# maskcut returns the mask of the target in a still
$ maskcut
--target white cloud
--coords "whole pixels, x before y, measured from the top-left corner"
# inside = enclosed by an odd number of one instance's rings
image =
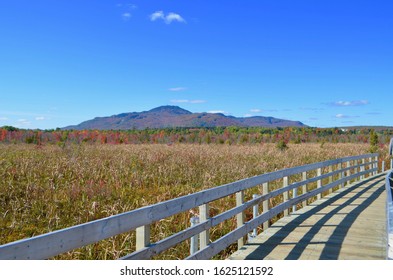
[[[169,88],[169,91],[173,91],[177,92],[180,91],[184,91],[188,89],[185,87],[175,87],[173,88]]]
[[[165,22],[168,24],[169,24],[173,21],[176,21],[185,23],[185,21],[179,14],[173,13],[169,13],[165,18]]]
[[[9,120],[7,117],[0,117],[0,121],[4,121]]]
[[[368,105],[369,103],[369,101],[367,100],[355,100],[353,101],[339,101],[331,103],[329,103],[329,105],[336,106],[359,106]]]
[[[228,112],[221,110],[210,110],[212,111],[208,111],[207,113],[218,114],[225,114]]]
[[[351,116],[343,114],[336,114],[335,117],[341,119],[356,118],[360,117],[358,116]]]
[[[175,13],[171,12],[166,15],[165,15],[163,11],[157,11],[155,12],[149,16],[149,17],[151,21],[162,20],[167,24],[169,24],[175,21],[179,22],[186,23],[185,19],[180,15]]]
[[[250,112],[255,113],[259,113],[263,111],[259,109],[258,109],[251,109]]]
[[[171,100],[171,103],[189,103],[193,104],[206,103],[206,101],[204,100],[196,100],[180,99],[181,100],[176,99],[175,100]]]
[[[125,12],[127,13],[123,13],[122,15],[122,19],[125,21],[131,20],[130,19],[132,15],[130,14],[132,13]]]
[[[36,117],[35,120],[40,121],[47,119],[46,118],[41,116],[40,117]]]
[[[158,11],[154,12],[154,13],[150,15],[150,20],[153,21],[158,20],[156,19],[161,19],[165,20],[165,17],[163,11]]]
[[[135,4],[129,3],[118,3],[116,6],[122,10],[123,12],[121,15],[122,18],[125,22],[130,20],[133,15],[132,16],[133,11],[137,9],[138,8]]]
[[[337,101],[339,102],[335,102],[334,105],[339,106],[350,106],[352,103],[348,101]]]
[[[247,118],[248,117],[252,117],[254,115],[250,114],[246,114],[243,116]]]

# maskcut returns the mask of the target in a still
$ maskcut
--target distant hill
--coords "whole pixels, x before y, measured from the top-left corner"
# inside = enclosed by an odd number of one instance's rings
[[[148,111],[140,112],[124,113],[107,117],[99,117],[83,122],[78,125],[69,126],[62,129],[84,130],[82,129],[115,130],[140,129],[149,128],[187,127],[225,127],[229,126],[250,127],[265,127],[269,128],[276,127],[303,127],[307,126],[298,121],[295,121],[259,116],[239,118],[218,113],[193,113],[177,106],[161,106]]]

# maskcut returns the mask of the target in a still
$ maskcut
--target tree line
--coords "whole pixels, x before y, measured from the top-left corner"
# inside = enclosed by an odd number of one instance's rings
[[[47,130],[42,130],[20,129],[10,126],[0,127],[0,143],[24,143],[41,145],[46,144],[52,144],[65,145],[66,143],[115,144],[173,144],[177,143],[218,144],[224,144],[228,145],[241,144],[278,143],[283,146],[289,144],[312,143],[323,143],[327,142],[334,143],[369,143],[373,141],[372,145],[383,144],[389,143],[390,139],[393,135],[393,129],[380,129],[377,131],[372,128],[357,128],[352,129],[330,128],[297,127],[277,128],[245,127],[225,127],[203,128],[174,128],[152,129],[148,128],[141,130],[132,129],[130,130],[63,130],[59,129]]]

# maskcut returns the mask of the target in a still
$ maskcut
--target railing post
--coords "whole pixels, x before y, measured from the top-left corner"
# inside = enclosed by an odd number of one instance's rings
[[[364,158],[363,157],[362,162],[361,172],[364,172],[365,170],[365,164],[366,162]],[[361,176],[361,180],[365,179],[365,175],[363,173]]]
[[[308,192],[307,184],[304,184],[302,189],[302,193],[304,194]],[[303,172],[302,175],[302,180],[305,181],[307,180],[307,172]],[[302,206],[305,207],[307,206],[307,200],[305,200],[302,202]]]
[[[253,219],[256,219],[257,218],[259,213],[258,212],[258,204],[257,204],[253,206]],[[257,228],[254,228],[253,230],[252,237],[256,237],[257,235]],[[253,194],[253,199],[255,199],[259,196],[257,194]]]
[[[317,182],[317,188],[321,188],[322,186],[322,181],[320,178]],[[317,175],[318,177],[322,175],[322,168],[318,168],[317,171]],[[322,193],[318,193],[317,198],[318,200],[322,198]]]
[[[359,163],[359,159],[358,158],[355,162],[356,167],[357,166],[355,170],[355,173],[359,175],[356,177],[357,182],[358,181],[362,180],[361,179],[359,174],[361,171],[361,166],[358,166],[362,164]]]
[[[392,171],[393,167],[393,158],[391,158],[390,163],[390,168]]]
[[[351,175],[351,161],[349,161],[348,160],[347,165],[348,170],[347,171],[347,175],[345,176],[350,177]],[[346,185],[350,185],[350,180],[349,178],[346,182]]]
[[[262,206],[263,204],[263,213],[265,213],[269,211],[269,199],[265,199],[267,200],[264,200]],[[262,192],[264,196],[265,195],[269,193],[269,182],[267,182],[263,184],[263,188]],[[269,228],[269,221],[265,221],[267,222],[263,223],[263,230],[265,230]]]
[[[210,241],[209,229],[200,233],[200,249],[204,249],[205,248],[209,245]],[[199,205],[200,222],[204,222],[208,220],[209,218],[209,206],[208,204],[204,204],[200,206]]]
[[[333,175],[329,176],[329,184],[332,184],[333,182]],[[333,173],[333,165],[329,165],[329,173]],[[330,195],[333,191],[332,187],[331,189],[330,187],[328,192]]]
[[[339,170],[341,170],[340,174],[339,172],[340,176],[339,175],[340,179],[339,177],[340,181],[342,179],[345,177],[345,174],[343,170],[343,164],[341,161],[339,164]],[[341,188],[345,187],[344,186],[344,182],[341,183]]]
[[[150,225],[145,225],[136,229],[136,249],[137,251],[142,249],[146,247],[150,244]]]
[[[374,167],[376,170],[374,174],[375,175],[379,174],[378,173],[378,160],[379,160],[378,156],[375,156],[375,167]]]
[[[286,177],[283,177],[283,187],[287,187],[289,185],[289,181],[288,176],[284,176]],[[289,196],[289,191],[287,191],[283,193],[284,199],[284,204],[287,200],[288,202]],[[289,214],[289,208],[288,208],[284,210],[284,216],[288,216]]]
[[[385,171],[385,162],[383,159],[382,164],[382,173],[386,172]]]
[[[293,191],[293,198],[296,198],[297,196],[298,189],[296,188],[294,188]],[[297,206],[295,203],[292,207],[292,212],[295,212],[297,210]]]
[[[198,251],[199,235],[195,235],[191,237],[190,244],[190,255],[192,255]],[[198,216],[194,216],[190,218],[191,227],[196,226],[198,223],[199,225],[199,218]]]
[[[236,205],[237,207],[241,206],[244,202],[244,192],[242,191],[236,193]],[[242,213],[237,214],[237,228],[239,228],[243,226],[244,224],[244,212],[240,212]],[[245,242],[245,236],[238,240],[238,249],[239,249],[244,246]]]

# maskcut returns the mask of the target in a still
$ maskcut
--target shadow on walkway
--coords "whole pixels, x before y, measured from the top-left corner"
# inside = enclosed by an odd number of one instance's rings
[[[348,199],[345,203],[341,204],[325,215],[309,229],[291,251],[287,254],[286,260],[294,260],[299,259],[302,254],[309,244],[317,244],[320,242],[311,241],[314,237],[334,215],[336,215],[346,207],[350,206],[354,207],[346,215],[330,236],[328,241],[319,243],[325,245],[319,259],[338,259],[342,244],[351,226],[360,214],[374,201],[384,192],[385,188],[381,182],[385,180],[385,175],[381,174],[380,176],[374,177],[355,184],[344,190],[338,193],[331,198],[295,218],[279,230],[264,243],[252,243],[252,246],[257,245],[262,245],[244,259],[263,259],[269,255],[270,251],[277,247],[290,233],[298,227],[302,227],[301,224],[308,218],[341,199],[351,192],[357,189],[360,191]],[[379,184],[382,186],[361,202],[353,203],[364,194]],[[363,184],[374,181],[371,185],[362,188]],[[329,243],[334,245],[329,247]]]

